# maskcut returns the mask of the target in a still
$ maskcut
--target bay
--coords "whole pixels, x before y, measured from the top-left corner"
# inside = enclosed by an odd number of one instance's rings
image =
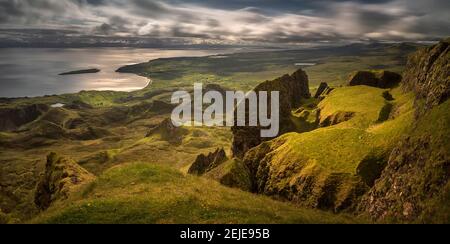
[[[131,48],[76,48],[72,49],[52,48],[2,48],[0,52],[0,97],[29,97],[58,94],[75,93],[84,90],[99,90],[130,91],[142,89],[149,83],[149,79],[132,74],[126,74],[114,72],[120,67],[126,65],[140,63],[160,58],[203,56],[229,52],[229,50],[220,50],[214,49],[200,50],[196,49],[186,50],[145,49]],[[60,73],[93,68],[101,69],[100,73],[83,74],[60,76]]]

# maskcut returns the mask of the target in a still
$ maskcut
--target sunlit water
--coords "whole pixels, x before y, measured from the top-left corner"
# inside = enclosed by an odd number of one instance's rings
[[[12,97],[37,96],[78,92],[82,90],[101,90],[130,91],[144,88],[148,83],[149,79],[132,74],[123,74],[114,71],[124,65],[140,63],[159,58],[187,56],[202,56],[223,53],[227,53],[227,50],[171,50],[124,48],[97,48],[75,49],[31,49],[9,48],[0,50],[0,97]],[[59,73],[90,68],[97,68],[102,70],[98,73],[63,76],[58,75]]]

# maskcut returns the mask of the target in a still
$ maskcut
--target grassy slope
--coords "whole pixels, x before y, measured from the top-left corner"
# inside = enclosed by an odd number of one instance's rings
[[[295,133],[287,134],[280,138],[282,140],[287,140],[284,147],[277,150],[279,152],[285,151],[284,156],[281,161],[285,161],[289,158],[308,158],[312,164],[324,169],[338,172],[355,174],[357,166],[368,153],[375,148],[380,147],[386,147],[397,141],[412,121],[412,97],[410,94],[402,95],[396,89],[394,92],[398,99],[392,102],[402,109],[397,118],[381,123],[377,122],[381,110],[387,101],[382,97],[383,89],[364,86],[338,88],[319,104],[321,110],[321,116],[327,116],[340,111],[353,112],[357,114],[350,120],[331,127],[321,128],[310,132],[299,134]],[[405,105],[406,102],[410,106]]]
[[[53,151],[76,160],[80,165],[96,175],[113,166],[129,162],[151,162],[155,164],[170,166],[185,171],[199,153],[207,153],[219,147],[230,148],[231,140],[231,133],[229,128],[188,128],[188,134],[180,145],[174,145],[161,139],[159,135],[145,137],[150,129],[169,116],[168,114],[152,114],[140,118],[141,115],[127,115],[126,121],[110,122],[104,116],[112,107],[101,107],[93,109],[83,110],[55,109],[39,118],[35,122],[25,125],[24,128],[45,128],[39,126],[44,118],[53,121],[58,124],[63,124],[72,118],[83,116],[84,124],[99,127],[110,132],[112,136],[89,140],[72,140],[64,138],[58,139],[41,138],[47,144],[28,148],[14,147],[6,147],[1,149],[0,158],[1,167],[0,174],[0,182],[3,186],[0,193],[0,207],[4,212],[9,213],[11,218],[26,219],[36,214],[37,210],[34,206],[33,201],[34,187],[39,175],[44,170],[46,154]],[[1,132],[0,137],[1,142],[21,137],[24,133]]]
[[[374,123],[378,119],[380,111],[386,102],[382,95],[384,90],[372,87],[364,86],[356,86],[352,87],[345,87],[339,88],[334,91],[317,106],[321,109],[321,117],[327,117],[339,112],[353,112],[357,114],[349,121],[338,126],[339,127],[351,127],[363,129]]]
[[[369,184],[378,173],[371,172],[378,167],[372,164],[387,161],[386,157],[395,144],[404,136],[404,132],[409,130],[412,123],[413,114],[411,94],[402,94],[396,89],[391,92],[397,96],[396,100],[390,101],[385,100],[382,95],[385,90],[363,86],[337,88],[318,105],[322,108],[321,116],[326,116],[337,111],[355,112],[354,117],[349,120],[330,127],[321,128],[305,133],[288,133],[255,149],[251,150],[246,159],[253,165],[260,149],[263,153],[263,168],[259,168],[257,174],[268,176],[258,178],[256,184],[265,187],[258,191],[293,200],[299,204],[313,207],[324,203],[323,196],[328,194],[333,204],[325,203],[326,209],[331,208],[337,211],[352,202],[356,203],[357,192],[363,191],[365,186],[361,183]],[[394,110],[398,110],[396,116],[384,122],[378,122],[380,112],[386,103],[392,103]],[[360,168],[361,162],[369,162],[369,167]],[[326,189],[330,187],[337,187],[335,192]],[[338,183],[333,183],[336,179]],[[263,149],[269,147],[269,150]]]
[[[222,186],[216,182],[202,178],[184,175],[177,170],[149,164],[130,164],[112,168],[105,172],[94,182],[87,186],[80,192],[74,195],[70,201],[56,205],[30,222],[35,223],[351,223],[356,220],[342,215],[334,215],[329,213],[312,210],[299,209],[289,204],[276,201],[263,196],[259,196]]]

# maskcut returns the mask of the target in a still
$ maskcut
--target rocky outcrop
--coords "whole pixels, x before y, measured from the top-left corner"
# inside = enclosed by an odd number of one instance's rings
[[[418,99],[425,99],[425,107],[419,111],[428,110],[433,107],[442,103],[449,98],[450,94],[450,38],[449,38],[431,47],[421,49],[409,57],[408,63],[404,72],[404,78],[402,82],[402,86],[405,91],[412,91],[416,94]]]
[[[49,110],[49,106],[44,104],[34,104],[30,105],[26,105],[15,107],[9,108],[11,107],[0,108],[0,131],[12,131],[17,129],[21,126],[31,122],[35,120],[44,113]]]
[[[168,118],[163,120],[160,124],[150,129],[151,130],[147,133],[146,137],[150,137],[156,135],[160,135],[161,139],[169,142],[175,145],[178,145],[182,143],[183,139],[184,136],[188,133],[187,129],[186,129],[182,127],[176,127],[172,122],[170,118]]]
[[[71,160],[61,157],[54,153],[50,153],[47,157],[47,163],[46,161],[45,171],[37,184],[34,200],[35,204],[39,209],[44,210],[51,206],[51,204],[57,201],[63,200],[68,198],[70,194],[80,187],[82,185],[92,181],[96,177]]]
[[[329,87],[327,83],[326,82],[322,82],[319,87],[315,94],[314,98],[318,99],[322,99],[321,100],[333,90],[333,88]]]
[[[202,175],[210,171],[226,161],[227,159],[224,149],[217,149],[216,151],[207,155],[202,154],[198,155],[196,159],[189,169],[187,173],[197,175]]]
[[[299,106],[302,99],[308,98],[312,97],[309,90],[309,83],[307,74],[302,70],[300,69],[291,75],[285,75],[275,80],[263,82],[253,90],[257,92],[262,91],[266,91],[270,94],[271,91],[280,91],[280,131],[279,135],[296,130],[290,118],[292,109],[293,109]],[[233,137],[233,143],[232,148],[233,156],[240,158],[242,158],[248,150],[258,145],[262,142],[272,138],[260,138],[260,127],[248,127],[250,126],[243,127],[235,126],[232,127]]]
[[[450,223],[450,217],[450,144],[448,138],[450,131],[450,103],[447,99],[450,91],[449,72],[449,44],[448,40],[428,48],[420,50],[410,57],[406,68],[402,85],[405,91],[413,91],[416,95],[416,118],[414,128],[409,136],[398,144],[391,153],[386,167],[372,189],[364,196],[359,206],[360,211],[375,220],[388,221],[428,223],[432,222],[441,223]]]
[[[375,220],[387,220],[399,222],[420,222],[427,223],[431,222],[446,223],[450,222],[449,208],[450,186],[449,182],[450,174],[450,159],[448,142],[442,141],[436,144],[430,136],[413,137],[404,140],[394,149],[390,155],[388,163],[381,176],[375,183],[374,187],[366,194],[359,205],[360,210],[368,215]]]
[[[210,179],[214,180],[226,186],[234,188],[238,188],[245,191],[251,191],[252,188],[249,172],[247,168],[241,160],[236,158],[228,159],[224,150],[225,149],[217,149],[216,151],[208,154],[209,155],[202,154],[198,155],[195,161],[191,166],[187,173],[199,176],[203,176]]]
[[[337,212],[353,208],[356,204],[359,197],[365,193],[368,189],[367,185],[363,182],[360,176],[329,170],[325,170],[313,162],[316,160],[305,155],[297,155],[293,156],[292,145],[287,136],[284,136],[268,142],[265,142],[247,152],[243,161],[249,172],[252,192],[267,195],[279,199],[291,201],[302,206],[327,210],[331,210]]]
[[[350,77],[349,86],[365,85],[375,87],[381,88],[385,89],[394,87],[398,85],[402,79],[402,76],[396,73],[388,71],[359,71],[354,73]]]

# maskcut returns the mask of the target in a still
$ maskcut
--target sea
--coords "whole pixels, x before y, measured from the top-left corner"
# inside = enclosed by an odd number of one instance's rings
[[[126,74],[114,72],[121,66],[145,62],[160,58],[205,56],[232,52],[228,50],[209,49],[203,50],[196,49],[182,50],[149,49],[131,48],[18,48],[0,48],[0,97],[33,97],[47,95],[74,93],[84,90],[97,90],[130,91],[141,89],[149,85],[150,79],[133,74]],[[72,71],[81,70],[95,68],[102,70],[98,73],[82,74],[63,76],[57,74]]]

